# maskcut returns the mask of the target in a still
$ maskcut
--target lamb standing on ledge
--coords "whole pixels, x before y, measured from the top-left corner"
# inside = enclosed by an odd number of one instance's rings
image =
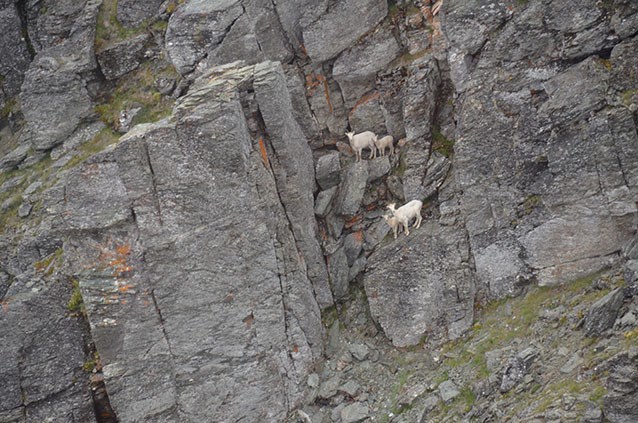
[[[355,135],[355,132],[345,132],[349,139],[350,145],[355,152],[357,158],[357,162],[361,160],[362,150],[365,148],[369,148],[371,152],[370,159],[376,158],[376,143],[377,137],[372,131],[366,131]]]
[[[409,229],[408,231],[409,222],[412,218],[416,218],[415,224],[412,226],[419,228],[422,220],[421,213],[421,209],[423,205],[422,201],[418,200],[413,200],[397,209],[396,209],[394,203],[389,204],[387,207],[392,213],[395,218],[399,221],[403,227],[407,237],[409,234]]]
[[[390,153],[388,154],[393,155],[394,153],[394,146],[393,144],[394,140],[392,136],[388,135],[379,139],[375,142],[376,146],[379,151],[379,156],[384,156],[385,154],[385,148],[389,148]]]
[[[381,216],[386,220],[387,223],[393,231],[394,237],[394,239],[397,239],[399,230],[399,223],[400,223],[396,217],[392,215],[385,215]]]

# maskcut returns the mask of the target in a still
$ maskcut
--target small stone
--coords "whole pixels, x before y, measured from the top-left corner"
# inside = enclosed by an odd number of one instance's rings
[[[368,356],[370,351],[368,347],[364,344],[353,344],[349,345],[349,350],[354,358],[358,360],[358,361],[362,361],[366,359]]]
[[[359,384],[356,382],[352,380],[350,380],[341,386],[338,390],[347,394],[351,397],[355,397],[361,389]]]
[[[360,273],[364,271],[367,263],[367,257],[363,256],[357,259],[350,268],[348,278],[348,282],[350,282],[356,278]]]
[[[579,354],[575,354],[560,368],[560,372],[566,374],[572,373],[576,368],[583,364],[583,360],[581,356]]]
[[[18,216],[21,218],[25,218],[30,215],[31,212],[33,207],[32,204],[28,203],[29,202],[25,202],[20,205],[20,206],[18,210]]]
[[[340,380],[339,376],[335,376],[321,383],[318,394],[318,398],[329,399],[337,394],[337,390],[340,384]]]
[[[379,158],[369,161],[369,171],[367,181],[369,183],[386,175],[391,171],[391,165],[388,156],[384,156]]]
[[[340,161],[338,152],[334,152],[323,156],[318,159],[316,167],[316,178],[321,189],[326,190],[339,184],[341,179],[340,175],[341,169]]]
[[[346,255],[349,266],[352,266],[355,261],[358,257],[363,247],[363,231],[356,231],[358,232],[353,232],[347,235],[344,240],[344,251]]]
[[[347,406],[342,409],[340,414],[342,423],[352,423],[361,421],[367,418],[369,414],[369,409],[367,404],[357,402]]]
[[[319,376],[317,373],[313,373],[309,375],[307,381],[307,385],[312,388],[315,388],[319,386]]]
[[[615,321],[624,299],[624,295],[621,288],[617,288],[609,293],[605,296],[594,303],[591,307],[584,319],[584,329],[587,336],[594,336],[599,335],[606,330],[612,327]]]
[[[42,185],[42,182],[38,181],[35,181],[26,188],[24,192],[25,195],[30,195],[37,191]]]
[[[403,201],[405,198],[403,187],[400,177],[396,175],[390,175],[386,180],[386,184],[388,189],[393,196],[397,199]]]
[[[319,192],[315,201],[315,207],[314,211],[317,216],[322,218],[326,216],[330,209],[330,205],[335,194],[337,190],[337,186],[335,186],[326,190]]]
[[[451,380],[446,380],[440,384],[438,388],[441,398],[445,403],[449,403],[455,398],[460,395],[460,393],[455,384]]]
[[[341,403],[331,411],[331,420],[334,422],[338,422],[341,418],[341,410],[346,407],[346,403]]]

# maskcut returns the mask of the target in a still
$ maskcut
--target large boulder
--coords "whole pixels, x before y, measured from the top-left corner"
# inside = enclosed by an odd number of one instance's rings
[[[2,93],[7,97],[12,97],[19,93],[25,72],[31,59],[26,42],[22,34],[21,22],[15,4],[10,4],[0,9],[0,28],[2,28],[0,35],[0,55],[3,59],[0,62],[0,93]]]
[[[627,106],[617,99],[635,84],[623,82],[637,56],[631,40],[623,40],[613,29],[615,15],[631,16],[636,8],[624,3],[608,10],[591,0],[578,4],[583,12],[576,15],[566,12],[575,2],[531,3],[510,8],[503,4],[490,8],[480,6],[480,2],[452,0],[445,3],[442,27],[450,43],[447,57],[456,95],[456,141],[454,145],[454,171],[461,190],[461,207],[476,263],[480,289],[494,298],[512,294],[517,284],[536,279],[543,285],[563,283],[603,268],[619,259],[619,252],[635,233],[638,149],[638,137],[630,106],[635,100],[626,94]]]
[[[412,228],[408,237],[401,233],[399,238],[379,247],[368,259],[366,272],[363,278],[372,316],[395,346],[400,347],[416,345],[426,337],[433,340],[455,339],[472,325],[475,289],[474,276],[469,262],[470,252],[466,237],[458,226],[442,226],[435,222],[424,220],[420,228]]]
[[[137,126],[124,136],[115,147],[89,159],[60,184],[73,196],[61,195],[45,208],[74,230],[67,232],[65,249],[72,271],[77,273],[92,329],[92,335],[104,366],[105,382],[112,405],[120,421],[189,421],[246,419],[250,421],[282,421],[300,400],[308,373],[322,353],[322,328],[318,301],[332,302],[324,266],[327,298],[310,279],[314,264],[309,242],[312,237],[314,172],[310,152],[294,120],[281,66],[269,62],[258,66],[217,68],[194,83],[187,96],[181,98],[170,121]],[[255,91],[256,104],[269,131],[267,150],[253,136],[240,99],[240,90]]]
[[[341,52],[352,45],[362,36],[372,29],[386,16],[388,8],[387,0],[344,0],[338,2],[324,14],[303,30],[304,47],[311,59],[316,62],[323,62],[335,57]]]

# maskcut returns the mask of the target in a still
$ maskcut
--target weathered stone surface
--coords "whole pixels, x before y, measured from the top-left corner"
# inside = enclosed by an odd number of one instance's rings
[[[624,295],[622,289],[618,288],[609,293],[592,305],[592,306],[585,317],[584,326],[585,333],[589,336],[595,336],[599,335],[606,330],[612,327],[618,315],[619,310],[623,303]]]
[[[238,0],[228,0],[212,3],[202,0],[196,0],[181,5],[171,16],[166,34],[166,48],[176,69],[182,74],[191,73],[204,58],[203,69],[213,66],[240,60],[250,64],[266,60],[272,60],[286,62],[292,58],[292,53],[289,48],[272,2],[259,0],[243,3]]]
[[[516,356],[510,358],[506,367],[504,370],[500,386],[500,392],[503,393],[510,391],[515,386],[519,383],[528,372],[533,362],[540,352],[534,347],[529,347],[519,352]]]
[[[85,76],[95,70],[97,64],[94,53],[95,20],[98,12],[99,3],[91,1],[85,2],[61,2],[47,1],[46,5],[49,9],[47,14],[38,14],[29,31],[31,42],[38,53],[26,72],[20,95],[21,108],[27,123],[27,130],[23,138],[37,150],[47,150],[64,141],[84,119],[93,113],[93,106],[88,92]]]
[[[628,88],[616,82],[614,59],[602,60],[617,43],[618,71],[625,70],[622,63],[632,63],[631,42],[620,39],[611,28],[611,14],[632,15],[633,6],[616,4],[612,9],[599,8],[593,0],[578,5],[588,9],[578,16],[565,12],[572,2],[552,3],[551,23],[544,20],[548,12],[547,5],[533,3],[519,9],[509,9],[503,4],[490,8],[480,8],[478,2],[447,1],[442,27],[450,43],[447,57],[456,94],[455,107],[457,128],[454,149],[454,173],[462,191],[461,208],[477,263],[481,289],[495,296],[508,295],[520,275],[525,281],[533,276],[543,285],[563,283],[607,266],[618,258],[617,253],[635,232],[636,207],[632,199],[636,194],[635,167],[638,139],[631,112],[611,98]],[[510,265],[494,273],[496,263],[518,256]],[[500,281],[489,287],[491,275]]]
[[[362,250],[363,244],[363,233],[364,232],[360,231],[349,233],[344,239],[344,251],[347,257],[348,265],[352,266],[354,262],[358,257]]]
[[[127,27],[135,27],[141,24],[145,21],[150,20],[160,14],[159,13],[160,5],[162,5],[163,0],[118,0],[116,13],[117,19],[121,24]]]
[[[10,170],[15,168],[26,158],[30,148],[28,145],[24,144],[17,147],[8,154],[0,159],[0,171],[5,171]]]
[[[97,53],[96,57],[103,73],[106,78],[111,80],[116,79],[137,68],[143,60],[146,46],[150,39],[149,34],[142,34],[109,46],[105,49]]]
[[[0,391],[0,415],[4,421],[44,421],[53,416],[59,421],[95,421],[87,375],[81,370],[85,359],[83,333],[79,319],[68,317],[67,304],[71,295],[71,283],[67,280],[51,280],[47,282],[27,277],[23,280],[14,282],[2,298],[3,310],[0,314],[0,338],[3,346],[0,350],[0,377],[2,384]],[[13,411],[17,411],[15,420],[5,417]],[[24,416],[29,416],[29,420],[25,420]]]
[[[370,161],[368,166],[369,170],[367,182],[371,182],[380,178],[386,175],[390,172],[391,168],[391,164],[388,155],[383,157],[378,157]]]
[[[2,61],[0,61],[0,74],[2,78],[0,82],[0,91],[7,97],[11,97],[18,94],[31,58],[27,46],[26,42],[21,33],[21,24],[17,9],[15,4],[10,4],[0,7],[0,28],[2,28],[0,35],[0,57],[2,57]]]
[[[369,408],[367,404],[359,402],[357,402],[344,407],[340,413],[342,423],[353,423],[362,421],[368,417],[369,413]]]
[[[281,69],[270,64],[259,67],[225,68],[195,83],[176,108],[172,121],[138,126],[121,139],[114,151],[108,151],[77,168],[66,182],[67,197],[70,189],[72,202],[56,209],[81,232],[68,239],[69,256],[75,269],[81,269],[80,279],[95,342],[103,362],[105,381],[112,404],[120,420],[190,421],[238,419],[282,421],[299,400],[311,366],[323,351],[319,307],[307,271],[309,255],[300,253],[296,227],[302,208],[312,217],[313,165],[304,161],[303,142],[295,144],[281,134],[295,134]],[[237,80],[248,81],[256,96],[264,120],[269,130],[273,177],[251,139],[237,89]],[[304,196],[293,204],[289,197],[295,188]],[[286,176],[289,185],[277,187],[276,181]],[[124,215],[132,209],[136,220],[123,220]],[[82,205],[72,199],[84,197]],[[305,183],[296,180],[309,175]]]
[[[305,49],[312,60],[316,62],[322,62],[333,58],[350,46],[358,39],[373,28],[386,16],[388,7],[386,0],[345,0],[337,3],[317,20],[302,30]],[[357,16],[356,25],[352,24],[352,16]]]
[[[340,174],[341,170],[340,158],[338,152],[335,152],[322,156],[317,160],[316,171],[316,176],[317,182],[322,189],[325,190],[339,184],[341,178]]]
[[[432,140],[431,128],[434,116],[439,86],[441,82],[441,76],[435,60],[428,54],[414,61],[410,66],[410,73],[403,90],[403,116],[407,141],[407,148],[402,148],[403,156],[405,163],[405,172],[402,178],[405,197],[408,201],[414,199],[424,200],[426,196],[426,188],[422,185],[427,172]]]
[[[347,168],[343,179],[339,185],[339,192],[336,200],[335,209],[338,214],[345,215],[355,215],[360,208],[364,193],[368,176],[368,163],[365,159],[358,162],[353,163]]]
[[[239,0],[224,0],[220,2],[211,2],[204,0],[196,0],[180,5],[171,16],[166,33],[166,48],[173,64],[180,74],[184,74],[192,72],[201,59],[205,57],[209,52],[217,48],[232,25],[243,13],[243,8]]]
[[[334,64],[332,73],[334,78],[339,84],[347,107],[351,108],[366,92],[371,91],[374,87],[377,72],[383,69],[397,57],[400,51],[400,47],[389,27],[384,26],[363,39],[355,46],[339,55]]]
[[[629,352],[621,354],[612,360],[608,386],[609,393],[603,398],[603,409],[605,417],[610,421],[614,423],[629,423],[638,420],[638,350],[634,347]]]
[[[343,247],[338,249],[335,253],[329,256],[327,260],[328,264],[328,269],[333,292],[334,296],[336,300],[343,300],[348,296],[349,290],[349,270],[347,257]]]
[[[412,230],[410,234],[377,249],[368,259],[367,270],[363,279],[372,317],[378,322],[394,345],[400,347],[418,344],[426,333],[434,339],[447,336],[450,340],[460,336],[471,324],[473,316],[474,290],[474,278],[469,263],[469,245],[459,228],[446,227],[424,220],[420,228]]]
[[[375,93],[365,97],[348,113],[348,119],[350,126],[355,132],[372,131],[380,138],[388,132],[384,111],[382,104],[382,100],[379,94]]]
[[[319,192],[315,201],[315,206],[314,213],[319,217],[325,217],[330,210],[330,206],[333,199],[337,191],[337,187],[333,185],[333,187],[323,191]]]
[[[451,380],[447,380],[443,382],[438,386],[439,393],[443,402],[448,403],[460,395],[459,391],[455,384]]]
[[[269,61],[255,66],[255,76],[254,89],[260,112],[269,135],[268,140],[276,155],[270,159],[281,199],[292,228],[293,233],[306,263],[308,276],[312,282],[317,301],[322,308],[332,304],[325,263],[318,241],[318,230],[314,215],[314,204],[313,193],[315,186],[314,164],[308,142],[295,119],[293,106],[286,85],[286,80],[281,65]]]

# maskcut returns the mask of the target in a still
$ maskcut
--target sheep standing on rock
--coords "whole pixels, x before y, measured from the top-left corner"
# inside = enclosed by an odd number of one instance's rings
[[[393,155],[394,153],[394,146],[393,144],[394,140],[392,136],[388,135],[379,139],[375,142],[377,148],[380,156],[384,156],[385,154],[385,148],[389,148],[390,153],[388,154]]]
[[[423,205],[422,201],[418,200],[412,200],[396,210],[394,202],[390,204],[386,207],[392,212],[393,215],[403,227],[406,237],[409,233],[408,227],[411,219],[416,218],[416,220],[413,226],[419,228],[422,220],[421,213],[421,209]]]
[[[357,160],[357,162],[361,160],[362,152],[363,148],[369,148],[371,152],[370,159],[376,158],[376,143],[377,137],[372,131],[366,131],[355,135],[355,132],[345,132],[349,139],[350,145],[355,152]]]

